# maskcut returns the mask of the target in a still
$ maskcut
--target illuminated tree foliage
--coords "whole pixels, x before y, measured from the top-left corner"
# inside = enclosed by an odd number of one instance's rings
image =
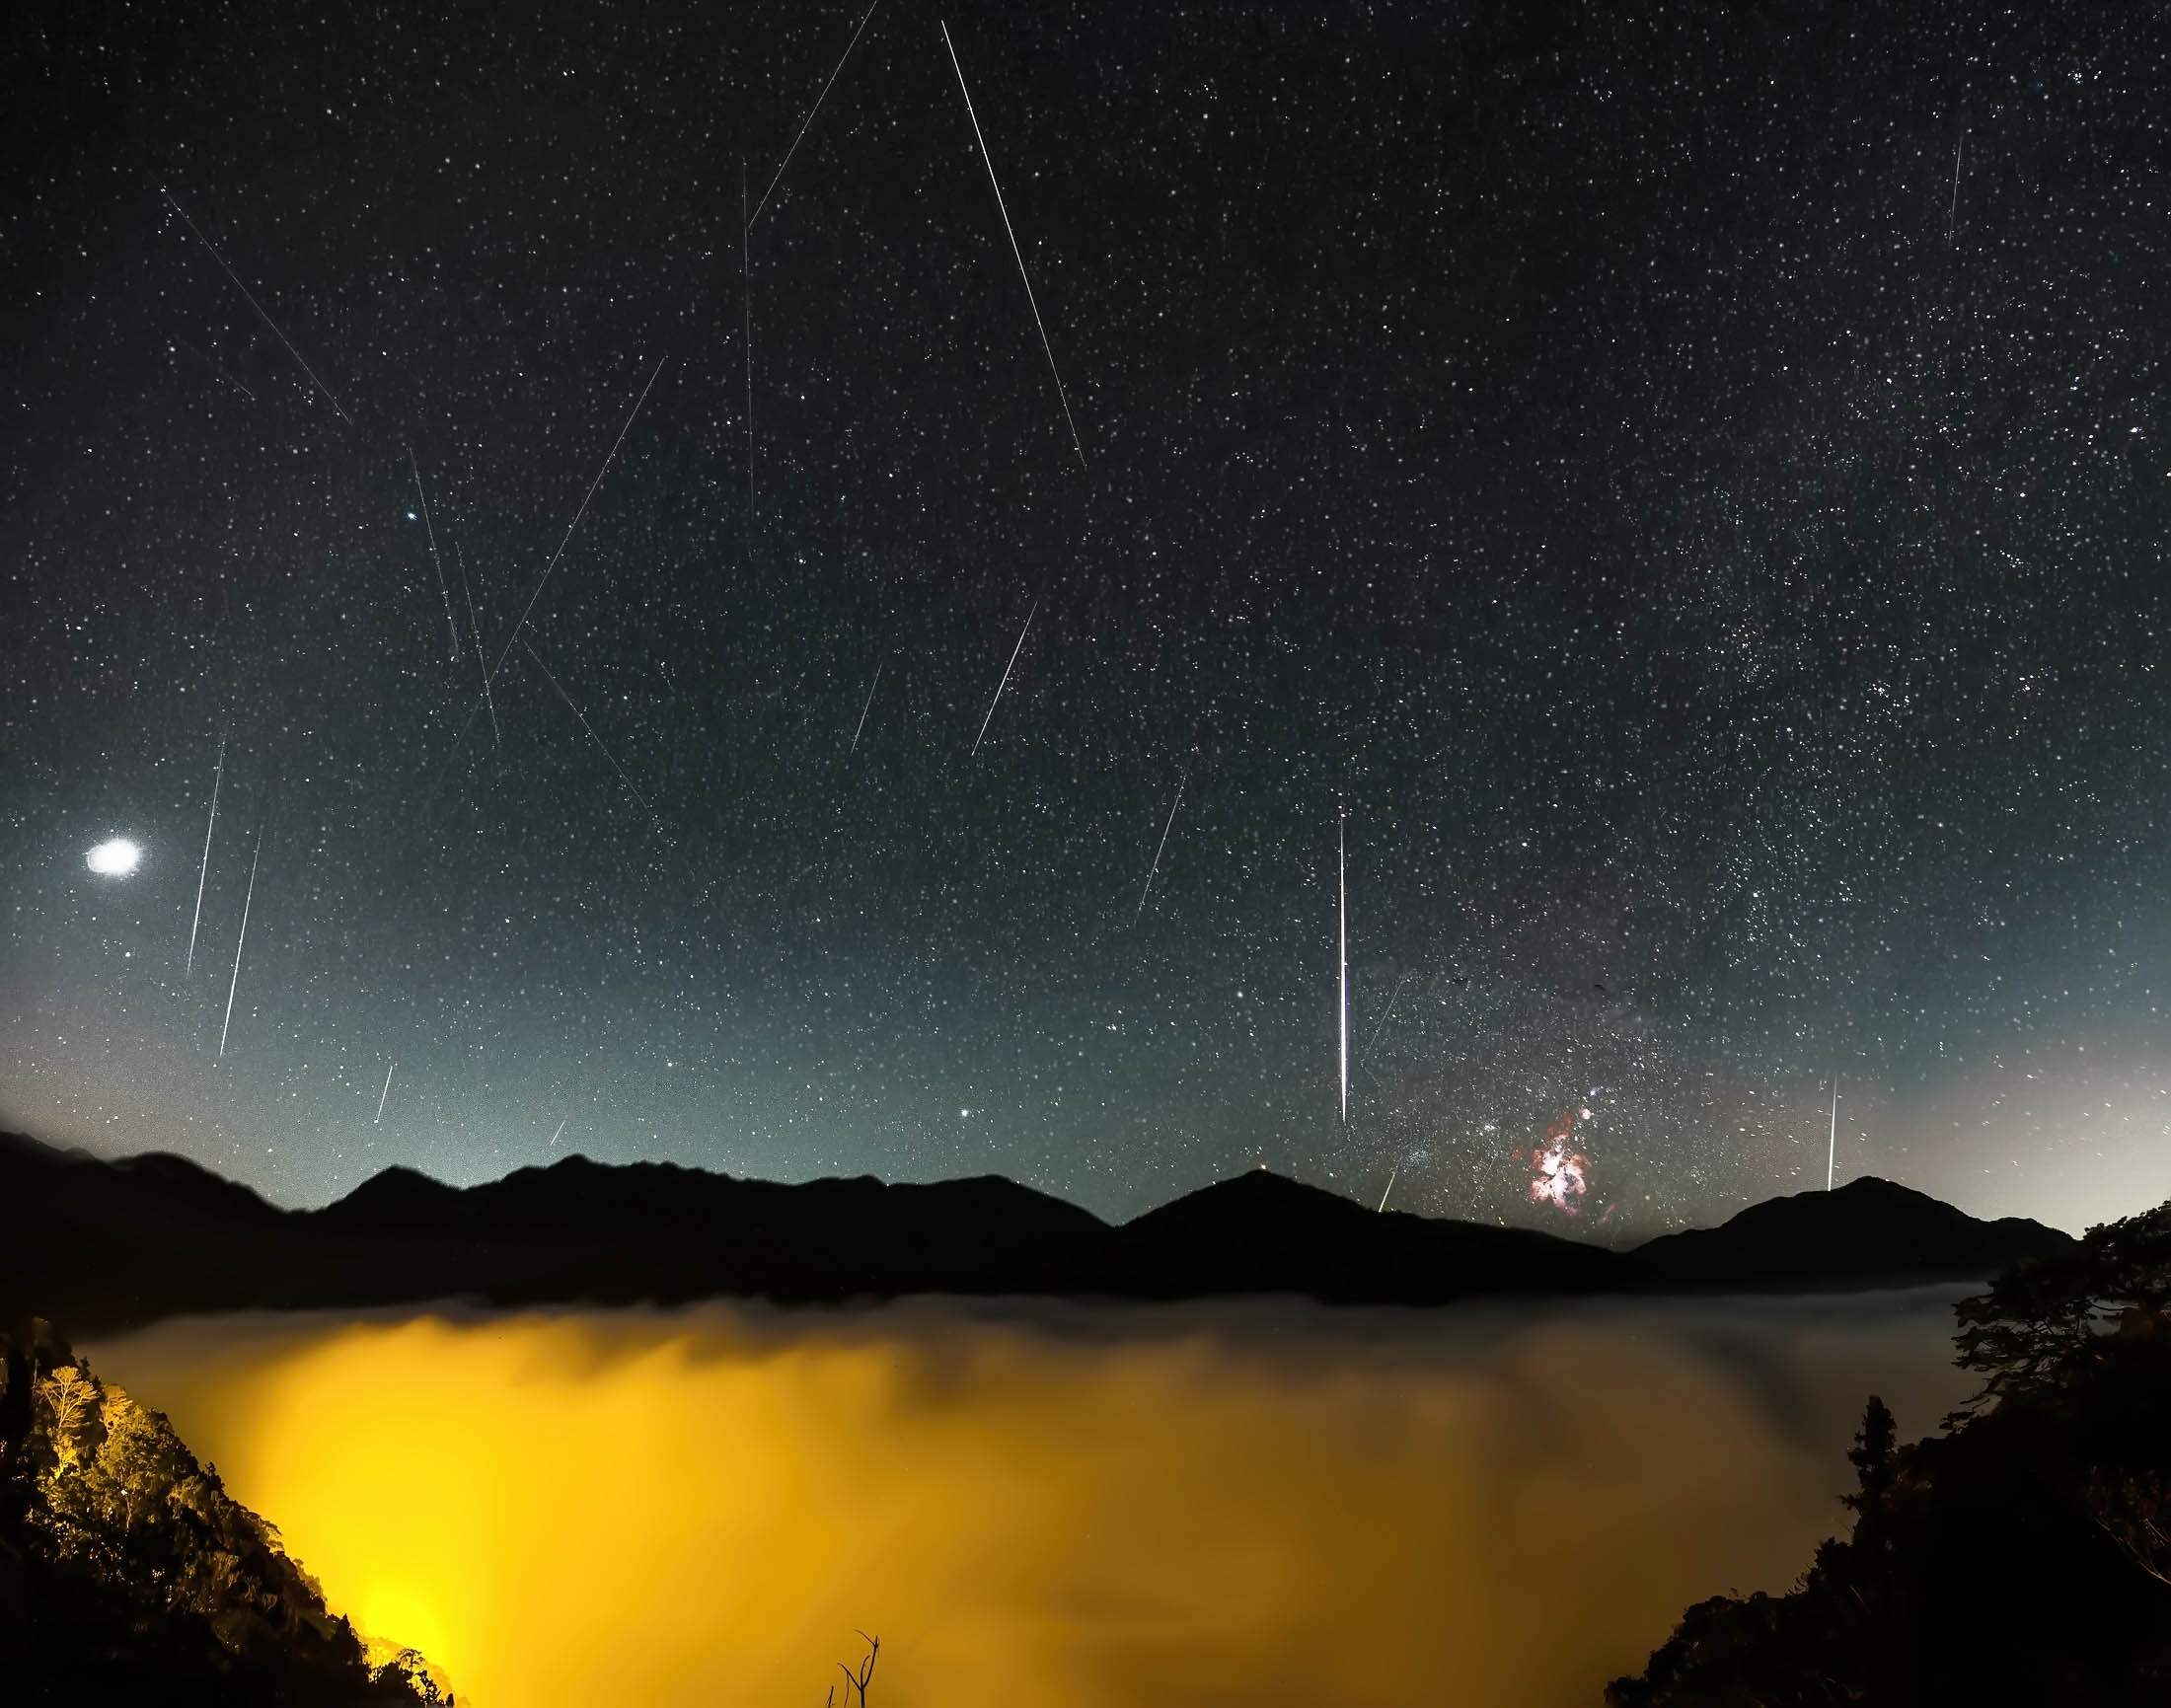
[[[2171,1205],[2091,1231],[2070,1258],[2020,1264],[1958,1307],[1957,1364],[1984,1376],[1984,1389],[1933,1438],[1901,1447],[1891,1413],[1872,1396],[1850,1458],[1858,1477],[1851,1538],[1828,1540],[1792,1594],[1714,1598],[1691,1608],[1641,1676],[1614,1681],[1607,1695],[1611,1708],[1923,1708],[2012,1701],[2048,1708],[2115,1708],[2171,1702]]]
[[[227,1495],[215,1471],[198,1464],[163,1417],[98,1377],[41,1324],[0,1339],[0,1650],[9,1655],[7,1701],[29,1703],[292,1704],[328,1708],[439,1701],[418,1662],[371,1667],[353,1630],[328,1612],[319,1587],[280,1550],[275,1529]]]

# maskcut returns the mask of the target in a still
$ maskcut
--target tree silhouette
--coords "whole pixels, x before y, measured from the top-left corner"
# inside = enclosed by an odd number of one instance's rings
[[[1984,1376],[1984,1387],[1966,1410],[1978,1412],[2004,1398],[2052,1389],[2076,1379],[2105,1359],[2110,1333],[2128,1342],[2164,1337],[2171,1326],[2171,1202],[2139,1216],[2088,1229],[2076,1251],[2059,1259],[2025,1261],[1997,1277],[1986,1294],[1960,1302],[1959,1365]]]
[[[37,1383],[36,1393],[49,1448],[62,1464],[73,1466],[86,1448],[82,1438],[85,1424],[97,1413],[100,1390],[86,1371],[72,1364],[55,1370]]]
[[[32,1404],[0,1408],[0,1651],[11,1656],[3,1700],[24,1702],[157,1701],[165,1708],[296,1704],[300,1708],[354,1708],[439,1700],[411,1668],[372,1668],[349,1625],[330,1614],[317,1584],[280,1550],[272,1527],[227,1495],[216,1473],[198,1464],[165,1419],[96,1374],[41,1326],[28,1335],[0,1335],[0,1366],[25,1382]]]
[[[1618,1679],[1607,1691],[1613,1708],[1809,1708],[1844,1703],[1912,1708],[2012,1701],[2053,1708],[2171,1703],[2171,1205],[2090,1231],[2068,1258],[2023,1262],[1957,1306],[1956,1363],[1984,1377],[1981,1392],[1945,1421],[1946,1434],[1902,1446],[1890,1408],[1871,1395],[1848,1458],[1857,1476],[1852,1536],[1825,1541],[1795,1592],[1709,1600],[1690,1608],[1639,1677]]]
[[[1856,1470],[1860,1490],[1856,1494],[1842,1497],[1844,1504],[1861,1514],[1875,1507],[1893,1479],[1893,1459],[1897,1439],[1897,1425],[1893,1414],[1878,1395],[1871,1394],[1866,1402],[1863,1423],[1846,1457]]]
[[[825,1700],[825,1708],[851,1708],[856,1698],[860,1708],[865,1708],[867,1689],[879,1651],[879,1639],[861,1631],[858,1633],[867,1645],[867,1652],[857,1670],[840,1663],[839,1668],[844,1674],[846,1694],[841,1704],[835,1696],[836,1686],[832,1685]]]

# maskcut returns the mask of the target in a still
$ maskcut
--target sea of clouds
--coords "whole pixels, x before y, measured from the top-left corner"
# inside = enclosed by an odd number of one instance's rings
[[[1689,1602],[1720,1592],[1786,1589],[1844,1519],[1845,1452],[1868,1392],[1882,1393],[1908,1436],[1928,1432],[1972,1387],[1950,1363],[1950,1289],[1808,1299],[1556,1302],[1362,1312],[1285,1300],[1154,1307],[943,1300],[812,1311],[724,1302],[674,1310],[430,1311],[186,1319],[86,1349],[96,1369],[171,1418],[363,1631],[421,1647],[481,1708],[815,1703],[867,1631],[883,1642],[870,1698],[884,1708],[1154,1708],[1154,1704],[1380,1704],[1453,1700],[1510,1708],[1593,1708],[1608,1677],[1638,1669]]]

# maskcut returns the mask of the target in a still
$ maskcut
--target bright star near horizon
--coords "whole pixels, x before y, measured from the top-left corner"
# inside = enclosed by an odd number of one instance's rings
[[[86,854],[86,863],[93,872],[108,876],[125,876],[131,874],[141,861],[142,850],[138,845],[124,838],[115,838],[97,845]]]

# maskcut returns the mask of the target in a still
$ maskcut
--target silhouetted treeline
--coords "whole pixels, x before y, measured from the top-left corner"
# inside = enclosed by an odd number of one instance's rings
[[[1851,1537],[1827,1541],[1791,1595],[1715,1598],[1692,1607],[1642,1675],[1610,1686],[1611,1708],[1931,1708],[2012,1702],[2039,1708],[2134,1708],[2171,1703],[2171,1204],[2092,1230],[2070,1255],[2019,1264],[1959,1307],[1958,1364],[1985,1378],[1982,1393],[1936,1437],[1900,1447],[1890,1412],[1872,1396],[1851,1456],[1858,1478]]]
[[[449,1702],[411,1653],[373,1661],[346,1621],[330,1615],[318,1586],[280,1550],[275,1529],[227,1495],[215,1471],[199,1465],[163,1417],[98,1377],[44,1324],[31,1322],[0,1339],[0,1701],[29,1704],[159,1704],[163,1708],[338,1707]]]

